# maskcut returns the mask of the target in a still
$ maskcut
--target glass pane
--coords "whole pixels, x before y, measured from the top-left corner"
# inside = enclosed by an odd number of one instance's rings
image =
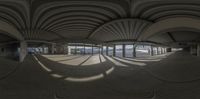
[[[92,54],[92,47],[85,47],[85,54]]]
[[[75,46],[68,46],[68,54],[70,55],[71,54],[75,54]]]
[[[84,54],[84,47],[82,46],[77,46],[76,53],[79,54]]]
[[[103,46],[103,54],[106,55],[106,46]]]
[[[123,52],[122,47],[124,46],[120,45],[116,45],[115,48],[116,46],[115,51],[116,57],[122,57],[123,56],[122,53]]]
[[[137,45],[136,50],[136,56],[139,57],[145,57],[150,56],[150,49],[151,47],[150,46],[142,45]]]
[[[113,56],[113,47],[108,47],[108,54],[109,56]]]
[[[93,47],[93,54],[98,54],[99,52],[99,47]]]
[[[157,51],[157,47],[153,47],[153,55],[157,55],[158,54]]]
[[[125,48],[125,57],[133,57],[133,45],[126,45]]]

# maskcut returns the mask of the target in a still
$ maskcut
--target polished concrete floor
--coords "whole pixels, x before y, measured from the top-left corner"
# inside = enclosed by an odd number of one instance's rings
[[[141,58],[124,58],[112,57],[100,55],[66,55],[28,55],[23,63],[20,63],[6,59],[0,58],[0,97],[3,99],[200,99],[200,57],[193,56],[186,52],[177,52],[175,53],[170,53],[151,57]]]

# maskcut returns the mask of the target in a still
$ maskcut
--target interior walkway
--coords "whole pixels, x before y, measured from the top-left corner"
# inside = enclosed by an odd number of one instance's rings
[[[177,52],[158,56],[143,58],[124,58],[112,57],[100,55],[54,55],[28,55],[24,62],[20,64],[14,61],[8,62],[12,68],[8,69],[4,68],[0,69],[0,74],[5,74],[8,72],[12,71],[9,75],[5,76],[0,82],[0,97],[3,99],[81,99],[149,99],[199,99],[200,95],[200,71],[200,58],[189,54],[185,52]],[[4,62],[0,62],[1,66],[3,66]],[[16,64],[15,66],[11,64]]]

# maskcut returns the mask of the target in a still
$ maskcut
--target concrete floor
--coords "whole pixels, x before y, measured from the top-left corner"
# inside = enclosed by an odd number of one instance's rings
[[[67,55],[50,55],[34,56],[30,55],[26,57],[25,61],[23,63],[19,63],[12,61],[4,59],[0,59],[0,67],[1,65],[0,74],[4,75],[0,81],[0,97],[3,99],[199,99],[200,97],[200,71],[200,57],[193,56],[186,52],[177,52],[175,53],[169,53],[165,55],[162,55],[144,58],[123,58],[111,57],[99,55],[92,55],[94,56],[86,55]],[[10,65],[8,66],[2,67],[6,64]],[[6,74],[9,72],[9,75]]]

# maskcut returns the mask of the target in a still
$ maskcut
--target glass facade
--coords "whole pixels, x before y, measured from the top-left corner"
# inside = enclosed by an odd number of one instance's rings
[[[151,52],[151,46],[141,45],[137,45],[136,50],[136,56],[139,57],[146,57],[151,55],[150,52],[151,54],[150,50]]]
[[[113,47],[108,47],[108,56],[113,56]]]
[[[133,45],[125,45],[125,57],[133,57]]]
[[[76,54],[84,54],[84,46],[77,46],[76,49]]]
[[[157,51],[157,47],[153,47],[153,55],[158,55]]]
[[[92,47],[87,47],[89,46],[85,47],[85,54],[92,54]]]
[[[48,54],[49,53],[48,49],[49,51],[48,47],[31,47],[27,48],[27,50],[29,54],[36,53]]]
[[[115,56],[118,57],[123,57],[123,46],[121,45],[115,45]]]
[[[93,47],[93,54],[99,54],[100,52],[100,51],[99,47]]]
[[[76,47],[74,46],[68,46],[68,53],[69,55],[74,54],[76,54]]]
[[[72,45],[69,45],[68,48],[68,54],[78,54],[82,55],[87,54],[98,54],[102,51],[100,50],[104,51],[102,52],[105,56],[108,53],[109,56],[114,56],[115,53],[115,57],[129,57],[127,58],[136,57],[147,57],[152,55],[152,51],[153,53],[153,55],[158,55],[163,54],[167,51],[165,51],[165,48],[161,47],[153,47],[149,45],[141,45],[143,44],[137,45],[130,44],[120,45],[111,45],[107,47],[108,46],[103,46],[103,48],[102,49],[100,45],[84,44],[74,45],[76,44]],[[44,51],[42,50],[44,49],[40,48],[36,48],[38,49],[34,49],[38,52]],[[45,50],[44,52],[46,52],[46,50],[47,50],[49,50],[45,48],[44,50]],[[124,46],[124,50],[123,50],[123,48]],[[126,52],[122,52],[124,51],[125,51]],[[114,48],[115,46],[115,50]],[[152,50],[153,48],[153,52]]]

